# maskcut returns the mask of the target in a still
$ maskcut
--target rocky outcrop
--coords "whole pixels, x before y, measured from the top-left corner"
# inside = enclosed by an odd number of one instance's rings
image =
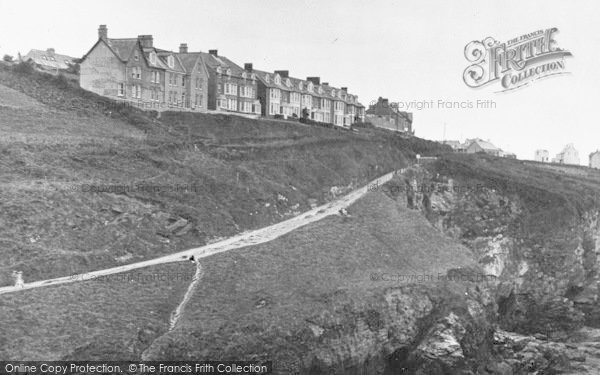
[[[507,338],[511,333],[498,333],[494,345],[495,351],[508,360],[499,362],[499,373],[515,374],[542,371],[557,373],[573,368],[573,362],[584,361],[586,356],[569,349],[564,342],[585,324],[597,327],[600,322],[597,255],[600,250],[600,228],[597,208],[590,207],[588,211],[575,213],[566,210],[562,213],[550,204],[551,199],[536,207],[531,201],[540,197],[532,198],[517,187],[506,188],[507,183],[440,173],[448,170],[437,166],[422,168],[417,166],[406,170],[402,177],[387,187],[388,194],[408,207],[422,211],[432,224],[449,236],[457,239],[470,248],[485,274],[497,278],[497,283],[491,289],[497,304],[497,324],[505,330],[557,340],[551,344],[528,336],[515,341]],[[457,348],[446,337],[445,330],[438,325],[434,348],[450,351]],[[567,205],[552,191],[543,193],[552,196],[561,205]],[[548,216],[553,209],[564,216],[556,218]]]

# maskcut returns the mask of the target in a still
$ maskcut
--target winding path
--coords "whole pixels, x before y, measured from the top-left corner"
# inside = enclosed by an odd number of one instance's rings
[[[254,245],[271,241],[298,228],[320,220],[327,216],[337,214],[342,208],[346,208],[368,192],[368,187],[374,184],[380,185],[392,179],[396,172],[394,171],[379,177],[361,188],[355,190],[348,194],[322,206],[317,207],[292,218],[260,229],[246,232],[240,234],[218,242],[153,259],[101,270],[93,271],[87,273],[25,283],[22,287],[9,286],[0,288],[0,294],[13,293],[31,289],[89,280],[103,276],[126,272],[137,269],[174,262],[186,261],[193,255],[196,260],[226,251]]]

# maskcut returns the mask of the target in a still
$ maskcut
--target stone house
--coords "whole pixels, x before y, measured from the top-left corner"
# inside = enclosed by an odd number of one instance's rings
[[[589,154],[589,167],[594,168],[600,169],[600,151],[598,150],[594,152]]]
[[[568,143],[565,147],[562,152],[557,154],[555,158],[553,158],[552,162],[555,163],[575,165],[580,165],[580,159],[579,154],[572,143]]]
[[[201,58],[182,60],[180,55],[167,50],[155,48],[152,35],[140,35],[136,38],[108,38],[108,31],[106,25],[100,25],[98,32],[98,40],[83,58],[80,64],[80,86],[85,89],[116,100],[130,103],[139,107],[158,110],[172,109],[206,111],[206,104],[200,105],[195,105],[192,89],[197,81],[202,83],[201,91],[207,92],[208,72],[206,68],[202,67],[203,63]]]
[[[541,149],[539,149],[535,151],[534,160],[540,162],[549,162],[549,153],[547,150]]]
[[[413,119],[413,114],[409,112],[399,111],[398,107],[385,98],[379,97],[377,102],[370,104],[368,109],[366,111],[366,121],[371,123],[375,126],[410,134],[414,134],[412,127]]]

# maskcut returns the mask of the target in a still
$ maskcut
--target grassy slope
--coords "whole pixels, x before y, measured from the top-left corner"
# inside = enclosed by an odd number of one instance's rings
[[[410,284],[392,275],[433,275],[421,281],[428,289],[438,283],[438,273],[445,274],[448,269],[474,265],[470,251],[440,234],[418,212],[409,210],[399,205],[380,191],[369,194],[349,208],[350,218],[335,216],[302,228],[272,242],[254,247],[233,251],[203,260],[204,275],[195,292],[178,327],[155,342],[149,352],[156,358],[250,358],[271,359],[280,366],[289,365],[306,355],[311,349],[311,338],[305,335],[309,322],[317,324],[327,315],[340,322],[348,315],[362,314],[380,302],[386,288]],[[386,274],[386,280],[381,280],[381,274]]]
[[[371,275],[434,275],[422,282],[431,288],[436,284],[438,272],[445,274],[448,269],[473,265],[470,253],[466,248],[443,237],[419,213],[400,206],[380,191],[370,193],[349,208],[350,218],[335,216],[307,226],[267,244],[239,249],[202,260],[204,274],[175,331],[166,335],[165,328],[169,311],[174,309],[188,283],[119,283],[107,287],[97,282],[87,282],[6,295],[1,304],[0,313],[5,323],[0,333],[4,340],[2,358],[112,358],[116,359],[131,358],[158,336],[162,335],[147,352],[156,359],[239,358],[261,357],[287,364],[305,354],[307,322],[318,321],[321,314],[360,314],[379,303],[385,289],[409,284],[404,281],[373,280]],[[192,265],[186,264],[151,268],[142,272],[193,272]],[[135,353],[133,342],[139,350]]]
[[[53,360],[66,359],[89,360],[130,360],[139,359],[139,355],[156,336],[164,333],[168,327],[169,316],[180,301],[194,273],[193,264],[182,264],[161,266],[118,275],[111,279],[89,281],[28,291],[24,293],[3,295],[0,301],[0,357],[4,360]]]
[[[201,245],[212,239],[276,222],[309,207],[310,199],[324,203],[331,186],[354,186],[405,164],[416,152],[424,154],[441,150],[433,143],[417,139],[407,140],[391,136],[389,132],[362,129],[358,134],[283,122],[249,120],[235,117],[177,113],[164,114],[158,121],[153,114],[116,106],[108,100],[74,87],[67,82],[42,75],[14,73],[2,68],[0,74],[1,95],[0,110],[0,225],[0,285],[11,283],[9,275],[12,270],[22,270],[26,281],[53,277],[135,261]],[[141,184],[160,191],[135,188],[123,193],[94,193],[82,191],[86,186],[107,184],[134,187]],[[182,218],[189,223],[183,227],[169,227]],[[171,191],[177,185],[189,187],[187,191]],[[288,200],[278,199],[280,193]]]

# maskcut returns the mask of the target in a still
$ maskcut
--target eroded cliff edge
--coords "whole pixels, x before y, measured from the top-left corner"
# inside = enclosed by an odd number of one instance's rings
[[[485,284],[495,303],[494,324],[496,332],[494,340],[496,359],[508,373],[531,373],[537,371],[548,373],[584,373],[597,368],[597,337],[593,338],[600,326],[598,300],[598,268],[597,255],[600,250],[600,232],[598,194],[600,190],[600,173],[589,168],[552,165],[494,158],[481,155],[449,155],[404,171],[402,178],[389,186],[388,194],[410,207],[423,213],[433,225],[448,236],[458,240],[470,249],[484,275],[493,276],[494,282]]]

